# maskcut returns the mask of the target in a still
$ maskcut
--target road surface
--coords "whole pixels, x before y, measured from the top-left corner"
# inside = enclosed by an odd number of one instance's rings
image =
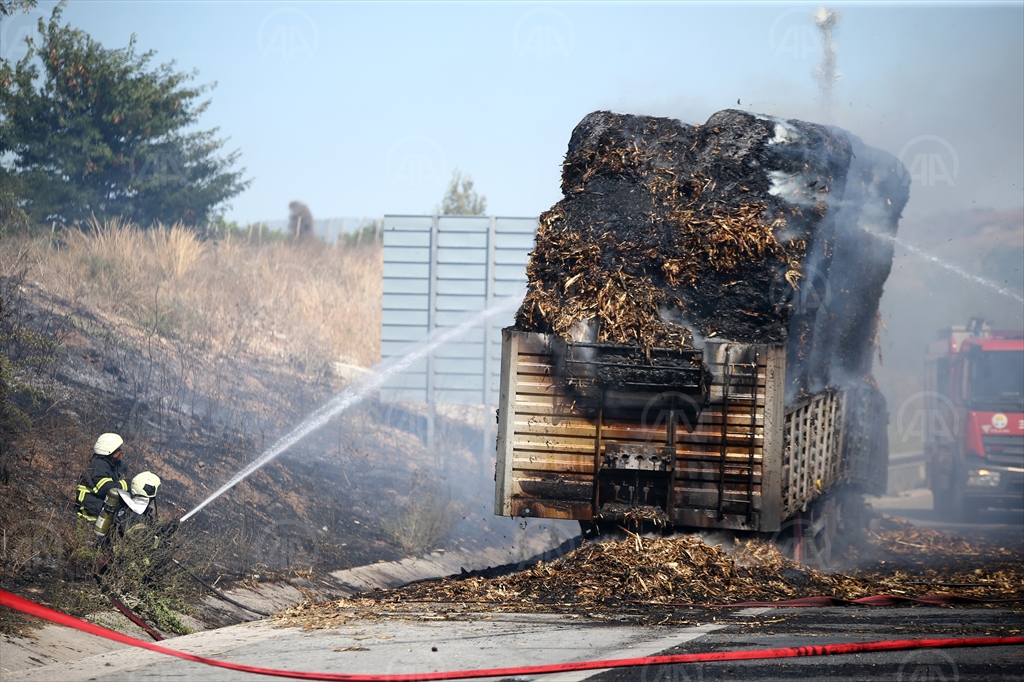
[[[1024,604],[974,607],[892,607],[679,609],[661,626],[639,626],[606,614],[592,615],[482,613],[448,618],[427,611],[405,620],[356,619],[337,629],[306,631],[256,622],[173,639],[167,645],[201,655],[253,665],[303,671],[396,674],[636,657],[649,655],[785,647],[872,640],[947,637],[1024,635]],[[780,660],[658,666],[516,678],[563,682],[576,680],[658,682],[729,680],[890,680],[902,682],[1024,680],[1024,646],[989,648],[930,650]],[[141,650],[120,650],[69,662],[17,672],[3,678],[12,680],[130,682],[170,680],[189,682],[272,679],[210,667]],[[912,491],[898,496],[872,500],[875,510],[910,519],[913,523],[973,539],[1021,541],[1022,525],[1017,512],[989,513],[980,525],[967,526],[940,521],[932,512],[929,491]]]

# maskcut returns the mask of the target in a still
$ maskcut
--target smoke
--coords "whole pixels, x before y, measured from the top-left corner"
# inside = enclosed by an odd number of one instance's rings
[[[834,34],[843,15],[835,10],[820,7],[814,14],[814,23],[821,35],[822,44],[820,65],[813,70],[812,74],[820,89],[823,121],[832,122],[835,101],[834,92],[835,83],[843,77],[837,69],[837,55],[838,51],[834,38]]]

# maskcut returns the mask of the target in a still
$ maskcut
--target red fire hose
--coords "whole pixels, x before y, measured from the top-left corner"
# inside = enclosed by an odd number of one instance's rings
[[[207,665],[256,674],[297,679],[337,682],[427,682],[437,680],[470,679],[488,677],[508,677],[603,669],[702,662],[775,659],[917,649],[1014,645],[1024,645],[1024,637],[985,637],[874,641],[771,649],[672,655],[502,668],[391,675],[375,675],[292,671],[243,665],[197,656],[133,638],[78,619],[0,590],[0,605],[37,617],[115,641]]]

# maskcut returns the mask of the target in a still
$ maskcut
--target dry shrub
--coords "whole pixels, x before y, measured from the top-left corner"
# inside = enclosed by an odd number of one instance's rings
[[[38,241],[30,245],[39,266],[33,274],[46,290],[67,300],[81,302],[123,318],[142,329],[163,337],[177,339],[216,354],[250,354],[286,361],[310,376],[324,376],[334,362],[346,357],[368,366],[379,361],[382,254],[378,242],[356,246],[328,245],[318,240],[306,244],[272,243],[254,244],[233,238],[206,242],[183,225],[142,230],[127,221],[111,220],[105,223],[93,222],[86,231],[66,230],[56,242]],[[0,258],[11,257],[19,246],[8,240],[0,248]]]
[[[442,491],[441,487],[436,482],[413,477],[412,490],[407,500],[391,518],[382,521],[382,529],[391,541],[408,553],[416,555],[436,547],[450,534],[459,515],[450,493]]]

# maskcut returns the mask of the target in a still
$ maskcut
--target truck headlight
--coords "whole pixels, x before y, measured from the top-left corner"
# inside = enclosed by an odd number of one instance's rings
[[[1000,472],[996,471],[992,471],[985,469],[979,469],[968,471],[967,486],[974,486],[994,487],[999,485],[1000,481]]]

